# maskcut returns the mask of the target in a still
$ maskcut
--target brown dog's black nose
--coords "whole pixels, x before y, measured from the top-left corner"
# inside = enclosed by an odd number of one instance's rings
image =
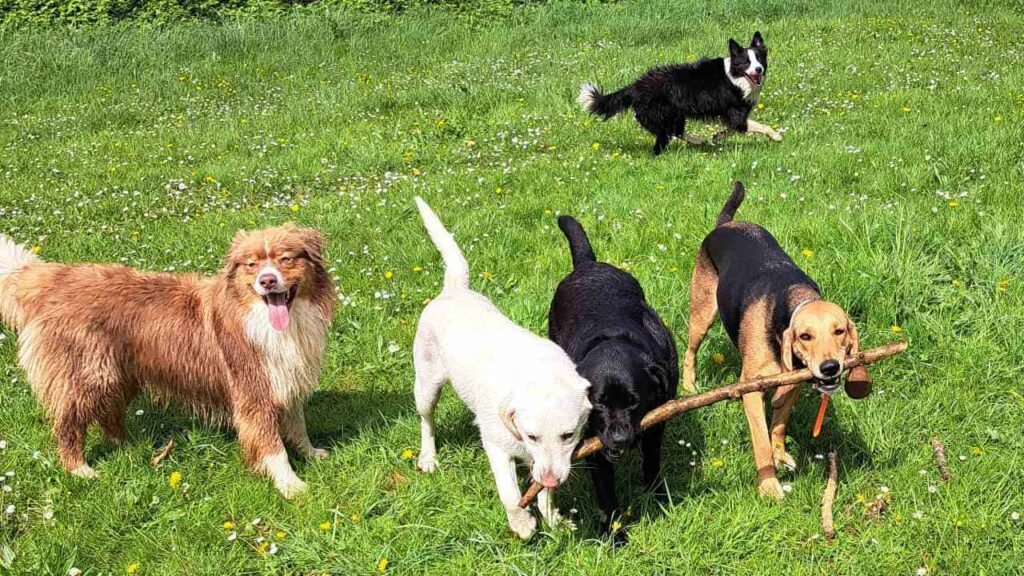
[[[837,376],[841,370],[841,366],[838,361],[831,359],[821,363],[819,369],[821,373],[824,377],[831,378]]]
[[[277,279],[275,275],[267,273],[269,274],[264,274],[259,277],[259,282],[260,286],[266,290],[271,290],[275,288],[277,284]]]

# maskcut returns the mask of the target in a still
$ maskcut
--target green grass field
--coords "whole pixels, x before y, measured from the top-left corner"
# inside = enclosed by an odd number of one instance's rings
[[[321,228],[342,298],[330,335],[322,385],[306,408],[314,442],[334,450],[326,461],[296,466],[311,490],[295,503],[282,500],[269,482],[245,471],[233,434],[139,400],[126,416],[129,442],[115,449],[91,434],[86,455],[103,477],[92,483],[62,473],[48,425],[15,360],[16,335],[4,327],[0,353],[0,573],[64,575],[74,566],[87,574],[735,574],[1024,574],[1024,387],[1024,244],[1021,11],[1018,3],[874,3],[730,1],[708,8],[689,0],[648,1],[524,8],[493,23],[419,11],[392,18],[308,11],[276,20],[166,27],[0,32],[0,230],[57,262],[119,262],[151,270],[216,272],[234,230],[291,221]],[[412,395],[411,341],[422,302],[439,292],[442,265],[413,208],[412,195],[424,195],[458,238],[470,262],[473,283],[514,320],[541,334],[555,285],[571,268],[567,247],[554,222],[558,213],[574,214],[586,225],[599,257],[631,271],[684,347],[692,259],[736,177],[749,187],[740,217],[762,223],[859,325],[864,348],[907,338],[911,350],[875,366],[876,394],[866,401],[836,400],[820,439],[809,438],[816,400],[808,392],[791,423],[792,449],[801,469],[782,480],[792,489],[781,503],[758,499],[746,423],[739,403],[721,403],[670,424],[663,468],[670,496],[663,504],[641,491],[635,454],[619,466],[619,486],[636,520],[630,545],[616,550],[600,537],[589,479],[581,469],[558,494],[559,506],[580,525],[519,542],[509,531],[469,412],[449,390],[438,408],[440,472],[421,476],[409,458],[420,442]],[[744,41],[761,29],[771,50],[771,68],[755,119],[784,129],[783,143],[750,135],[702,149],[675,143],[658,159],[649,154],[652,139],[626,115],[603,124],[584,115],[574,102],[580,81],[618,87],[651,65],[724,53],[729,35]],[[705,390],[738,378],[738,358],[719,325],[700,351],[698,381]],[[838,539],[820,537],[819,504],[829,450],[839,451]],[[927,439],[944,439],[954,480],[940,482]],[[154,451],[173,435],[179,445],[158,470],[148,466]]]

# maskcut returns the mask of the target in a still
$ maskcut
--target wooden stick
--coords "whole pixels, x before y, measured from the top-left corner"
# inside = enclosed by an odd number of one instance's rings
[[[941,479],[947,483],[950,479],[950,474],[943,444],[938,437],[933,437],[931,440],[931,444],[933,449],[934,455],[940,475]]]
[[[693,396],[671,400],[648,413],[641,422],[641,432],[685,412],[725,400],[738,400],[745,394],[777,388],[782,386],[798,384],[813,379],[810,369],[804,369],[763,377],[718,388]],[[859,353],[846,359],[844,369],[848,370],[855,367],[871,364],[885,358],[899,354],[906,350],[908,342],[896,342],[880,347]],[[602,446],[600,439],[595,436],[583,442],[577,449],[573,456],[574,460],[582,459],[601,450]],[[534,481],[519,501],[520,508],[526,508],[543,487]]]
[[[826,485],[822,499],[821,509],[822,511],[822,528],[826,539],[831,540],[836,537],[836,531],[833,522],[833,511],[834,501],[837,489],[837,459],[835,451],[828,453],[828,461],[829,465]]]
[[[159,466],[163,460],[169,456],[175,445],[174,436],[171,436],[168,441],[154,456],[151,461],[151,467],[155,468]]]

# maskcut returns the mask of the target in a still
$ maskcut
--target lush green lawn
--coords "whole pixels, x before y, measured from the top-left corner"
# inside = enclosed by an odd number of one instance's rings
[[[293,221],[322,228],[343,301],[332,328],[321,389],[308,404],[311,434],[334,453],[327,461],[297,465],[311,492],[295,503],[282,500],[268,482],[244,471],[233,435],[141,400],[129,410],[127,445],[115,449],[90,436],[88,456],[103,477],[95,483],[71,478],[60,470],[49,428],[17,365],[12,331],[0,343],[0,474],[0,573],[66,574],[73,565],[88,574],[377,573],[436,574],[666,574],[670,573],[859,574],[1004,574],[1024,572],[1024,454],[1024,342],[1024,246],[1021,13],[992,1],[971,9],[943,0],[925,4],[833,5],[733,2],[704,10],[690,0],[653,0],[605,5],[557,5],[470,27],[443,14],[414,13],[391,19],[308,13],[279,21],[166,28],[2,33],[0,41],[0,230],[56,261],[113,261],[150,269],[215,272],[234,229]],[[821,439],[809,439],[815,399],[804,398],[792,423],[793,449],[800,466],[782,503],[759,500],[745,419],[738,403],[719,404],[671,423],[664,461],[671,502],[660,504],[640,490],[635,456],[620,467],[620,485],[637,518],[630,545],[617,551],[598,538],[596,508],[585,473],[579,471],[557,497],[580,525],[521,543],[509,531],[469,413],[450,392],[439,406],[440,472],[418,475],[407,452],[419,447],[409,351],[421,303],[440,289],[440,260],[413,210],[412,195],[425,196],[457,236],[470,262],[474,283],[513,319],[543,334],[548,303],[570,260],[554,215],[573,213],[587,226],[599,257],[630,269],[684,347],[693,254],[736,178],[746,181],[749,196],[739,215],[766,225],[833,299],[857,318],[865,348],[906,337],[911,351],[874,368],[877,394],[866,401],[837,400]],[[649,155],[652,139],[625,116],[604,124],[585,117],[573,100],[583,79],[614,87],[654,64],[724,52],[730,34],[744,41],[761,29],[771,49],[771,68],[756,119],[785,129],[783,143],[742,136],[702,150],[675,144],[657,160]],[[705,388],[733,382],[739,362],[720,326],[714,328],[699,357],[699,384]],[[827,451],[838,450],[841,462],[836,541],[820,538],[818,506]],[[927,439],[936,434],[945,440],[955,480],[940,483]],[[179,446],[158,470],[148,467],[153,451],[173,435]],[[878,494],[889,503],[879,519],[868,512]]]

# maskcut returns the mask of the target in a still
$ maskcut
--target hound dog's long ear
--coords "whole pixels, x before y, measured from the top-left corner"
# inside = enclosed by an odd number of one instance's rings
[[[512,395],[510,395],[501,402],[499,409],[499,415],[503,423],[517,441],[522,442],[523,439],[514,421],[515,409],[511,406],[512,402]]]
[[[764,48],[764,42],[760,32],[756,30],[752,38],[750,46],[753,48]]]
[[[783,336],[780,353],[783,366],[787,372],[793,371],[794,369],[793,353],[794,331],[792,327],[788,327],[783,333]]]
[[[868,396],[872,392],[873,384],[869,374],[864,366],[859,366],[850,370],[844,386],[844,390],[849,397],[855,399],[862,399]],[[852,356],[858,354],[860,350],[859,334],[854,323],[848,320],[848,324],[847,328],[851,341],[848,351],[848,356]]]
[[[744,51],[744,48],[738,43],[733,39],[731,37],[728,42],[729,50],[730,55],[734,56],[740,54]]]

